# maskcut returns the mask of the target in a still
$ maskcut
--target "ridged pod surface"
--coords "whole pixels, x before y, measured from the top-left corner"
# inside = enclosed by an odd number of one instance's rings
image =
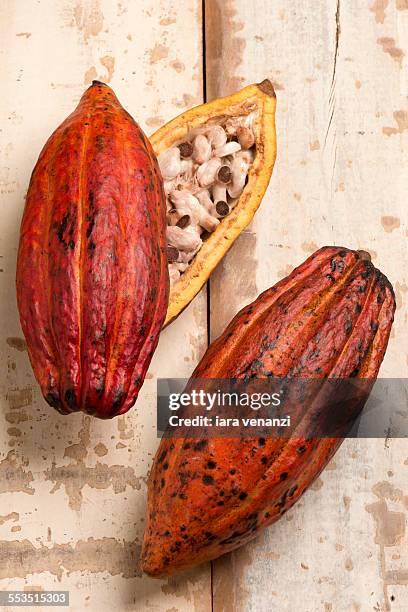
[[[154,577],[164,576],[217,557],[236,548],[255,536],[260,529],[274,522],[293,505],[324,468],[342,442],[341,438],[310,438],[306,438],[208,439],[175,438],[162,440],[154,461],[148,487],[148,512],[142,557],[142,570]],[[324,247],[314,254],[287,277],[261,295],[234,318],[220,337],[209,348],[191,378],[294,377],[312,379],[356,377],[375,380],[386,349],[394,314],[395,302],[392,287],[384,275],[373,266],[366,253],[338,247]]]
[[[165,203],[161,176],[151,145],[131,116],[122,108],[112,89],[95,80],[82,97],[77,108],[54,132],[43,149],[31,177],[22,223],[17,270],[17,295],[21,322],[34,372],[46,401],[62,413],[80,410],[102,418],[108,418],[126,412],[135,402],[153,353],[166,312],[168,299],[168,274],[165,253]]]

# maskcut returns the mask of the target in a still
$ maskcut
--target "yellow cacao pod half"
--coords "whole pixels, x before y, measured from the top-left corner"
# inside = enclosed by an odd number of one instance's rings
[[[158,159],[163,178],[166,197],[167,225],[167,255],[171,287],[169,303],[164,327],[182,312],[205,284],[214,269],[241,232],[251,221],[261,201],[270,180],[276,156],[275,110],[276,106],[275,92],[270,81],[265,80],[259,84],[253,84],[232,95],[203,104],[180,115],[158,130],[150,139]]]

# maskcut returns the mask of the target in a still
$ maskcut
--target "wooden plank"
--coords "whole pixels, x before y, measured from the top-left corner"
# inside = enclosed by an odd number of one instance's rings
[[[2,460],[0,464],[0,589],[65,589],[71,592],[71,610],[210,610],[210,566],[203,567],[181,579],[157,581],[141,576],[138,566],[138,553],[143,532],[147,473],[158,442],[155,433],[155,375],[188,376],[206,346],[206,302],[204,294],[163,334],[136,408],[127,415],[107,423],[79,415],[62,418],[42,401],[29,364],[16,309],[14,282],[19,223],[31,169],[46,138],[76,104],[86,85],[95,78],[111,83],[122,103],[149,134],[165,121],[202,100],[202,50],[201,3],[197,0],[148,1],[144,2],[97,0],[26,0],[22,2],[3,0],[0,38],[2,95],[1,100],[1,241],[0,246],[1,336],[1,380]]]
[[[211,336],[216,337],[239,308],[286,274],[321,245],[334,244],[370,250],[374,262],[388,275],[396,289],[398,305],[394,329],[381,374],[386,377],[407,376],[407,211],[406,207],[408,147],[407,67],[408,15],[406,2],[368,0],[357,3],[347,0],[311,2],[206,0],[207,88],[208,99],[226,94],[246,84],[270,77],[277,91],[278,159],[268,193],[250,228],[239,239],[211,279]],[[213,563],[214,612],[231,610],[330,611],[408,610],[408,536],[405,531],[407,508],[403,501],[408,492],[407,450],[405,440],[350,440],[344,444],[329,467],[294,509],[251,544]]]

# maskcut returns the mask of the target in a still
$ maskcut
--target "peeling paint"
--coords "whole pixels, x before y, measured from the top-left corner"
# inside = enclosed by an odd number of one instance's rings
[[[94,451],[96,455],[100,457],[105,456],[108,452],[108,450],[104,443],[99,443],[94,447]]]
[[[97,79],[98,74],[96,69],[95,66],[92,66],[85,72],[84,77],[84,83],[85,85],[89,85],[93,80]]]
[[[391,127],[387,126],[382,129],[383,133],[389,136],[397,134],[401,134],[403,132],[408,129],[408,112],[404,110],[398,110],[393,113],[393,116],[397,124],[397,127]]]
[[[73,9],[73,21],[72,25],[77,27],[77,29],[83,33],[85,43],[91,36],[96,37],[102,31],[104,18],[100,5],[100,0],[90,0],[87,2],[77,2]]]
[[[369,10],[375,14],[375,19],[377,23],[384,23],[385,17],[385,13],[389,3],[389,0],[375,0],[373,4],[371,5]]]
[[[27,349],[27,345],[25,339],[17,337],[8,337],[6,340],[7,344],[11,347],[21,352],[26,351]]]
[[[185,64],[182,62],[178,60],[175,60],[169,63],[170,67],[171,67],[178,73],[180,73],[185,70]]]
[[[20,461],[14,450],[10,450],[7,455],[0,463],[0,493],[4,493],[21,492],[33,495],[35,491],[30,485],[34,480],[33,475],[31,471],[25,471],[24,468],[28,462]]]
[[[387,37],[382,37],[377,40],[377,44],[382,46],[384,52],[390,55],[393,59],[399,63],[400,67],[402,66],[402,61],[405,54],[402,49],[396,46],[395,38]]]
[[[384,216],[382,217],[381,218],[381,223],[384,229],[387,233],[390,233],[395,229],[399,228],[401,223],[399,218],[392,216]]]
[[[53,463],[51,468],[45,472],[45,479],[55,483],[50,493],[55,493],[63,486],[68,497],[69,503],[69,507],[75,510],[80,510],[83,502],[83,490],[86,485],[94,489],[109,489],[111,486],[115,494],[124,492],[128,486],[135,490],[140,490],[142,481],[142,478],[136,477],[134,469],[130,466],[114,465],[110,465],[97,462],[95,466],[91,467],[86,466],[81,463],[77,464],[71,463],[67,465],[59,466]]]
[[[101,63],[107,70],[107,75],[104,77],[106,82],[110,82],[113,76],[114,72],[115,63],[115,59],[113,56],[107,55],[99,59]]]
[[[30,575],[46,572],[56,576],[60,581],[65,573],[78,572],[83,575],[105,572],[112,576],[120,575],[124,578],[133,578],[141,575],[139,564],[140,546],[136,541],[130,542],[118,540],[114,538],[105,537],[100,539],[90,538],[86,540],[79,540],[75,545],[69,544],[54,544],[51,548],[42,544],[38,547],[28,540],[0,541],[0,579],[11,578],[25,578]]]
[[[11,512],[11,513],[1,516],[0,514],[0,525],[2,525],[6,522],[8,521],[12,521],[15,522],[19,520],[19,513],[15,512]]]
[[[14,410],[17,409],[30,406],[33,400],[33,390],[31,386],[18,389],[13,389],[9,390],[6,396],[10,409]]]
[[[163,59],[167,58],[169,53],[169,49],[167,46],[160,44],[156,44],[153,48],[147,51],[147,55],[149,56],[149,60],[150,64],[154,64]]]

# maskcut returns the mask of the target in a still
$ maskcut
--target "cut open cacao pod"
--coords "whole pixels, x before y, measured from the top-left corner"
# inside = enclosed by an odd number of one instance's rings
[[[166,254],[165,198],[158,164],[150,143],[136,123],[120,104],[112,90],[95,80],[82,97],[77,108],[52,134],[42,151],[31,178],[22,222],[17,269],[17,296],[21,322],[32,366],[46,401],[63,414],[80,410],[102,418],[108,418],[126,412],[135,402],[157,343],[167,308],[169,283]]]
[[[168,324],[182,312],[204,285],[213,270],[244,228],[250,223],[267,188],[276,156],[275,112],[276,100],[273,86],[267,79],[263,83],[251,85],[232,95],[206,103],[183,113],[158,130],[150,139],[162,172],[166,197],[167,221],[168,263],[171,287],[168,309],[164,325]]]
[[[161,577],[215,558],[236,548],[256,536],[260,529],[278,520],[300,497],[321,472],[342,442],[342,438],[304,436],[287,438],[269,437],[256,439],[210,438],[163,438],[155,457],[148,484],[148,515],[141,560],[143,571],[154,577]],[[239,312],[222,334],[208,349],[191,379],[228,379],[283,377],[307,379],[358,378],[374,382],[384,356],[393,320],[395,301],[392,287],[384,275],[373,266],[366,253],[338,247],[325,247],[315,253],[287,277],[259,296],[257,300]],[[317,415],[325,416],[336,398],[330,396]],[[360,401],[364,404],[369,393],[364,385]],[[307,419],[312,406],[306,403],[302,408]]]

